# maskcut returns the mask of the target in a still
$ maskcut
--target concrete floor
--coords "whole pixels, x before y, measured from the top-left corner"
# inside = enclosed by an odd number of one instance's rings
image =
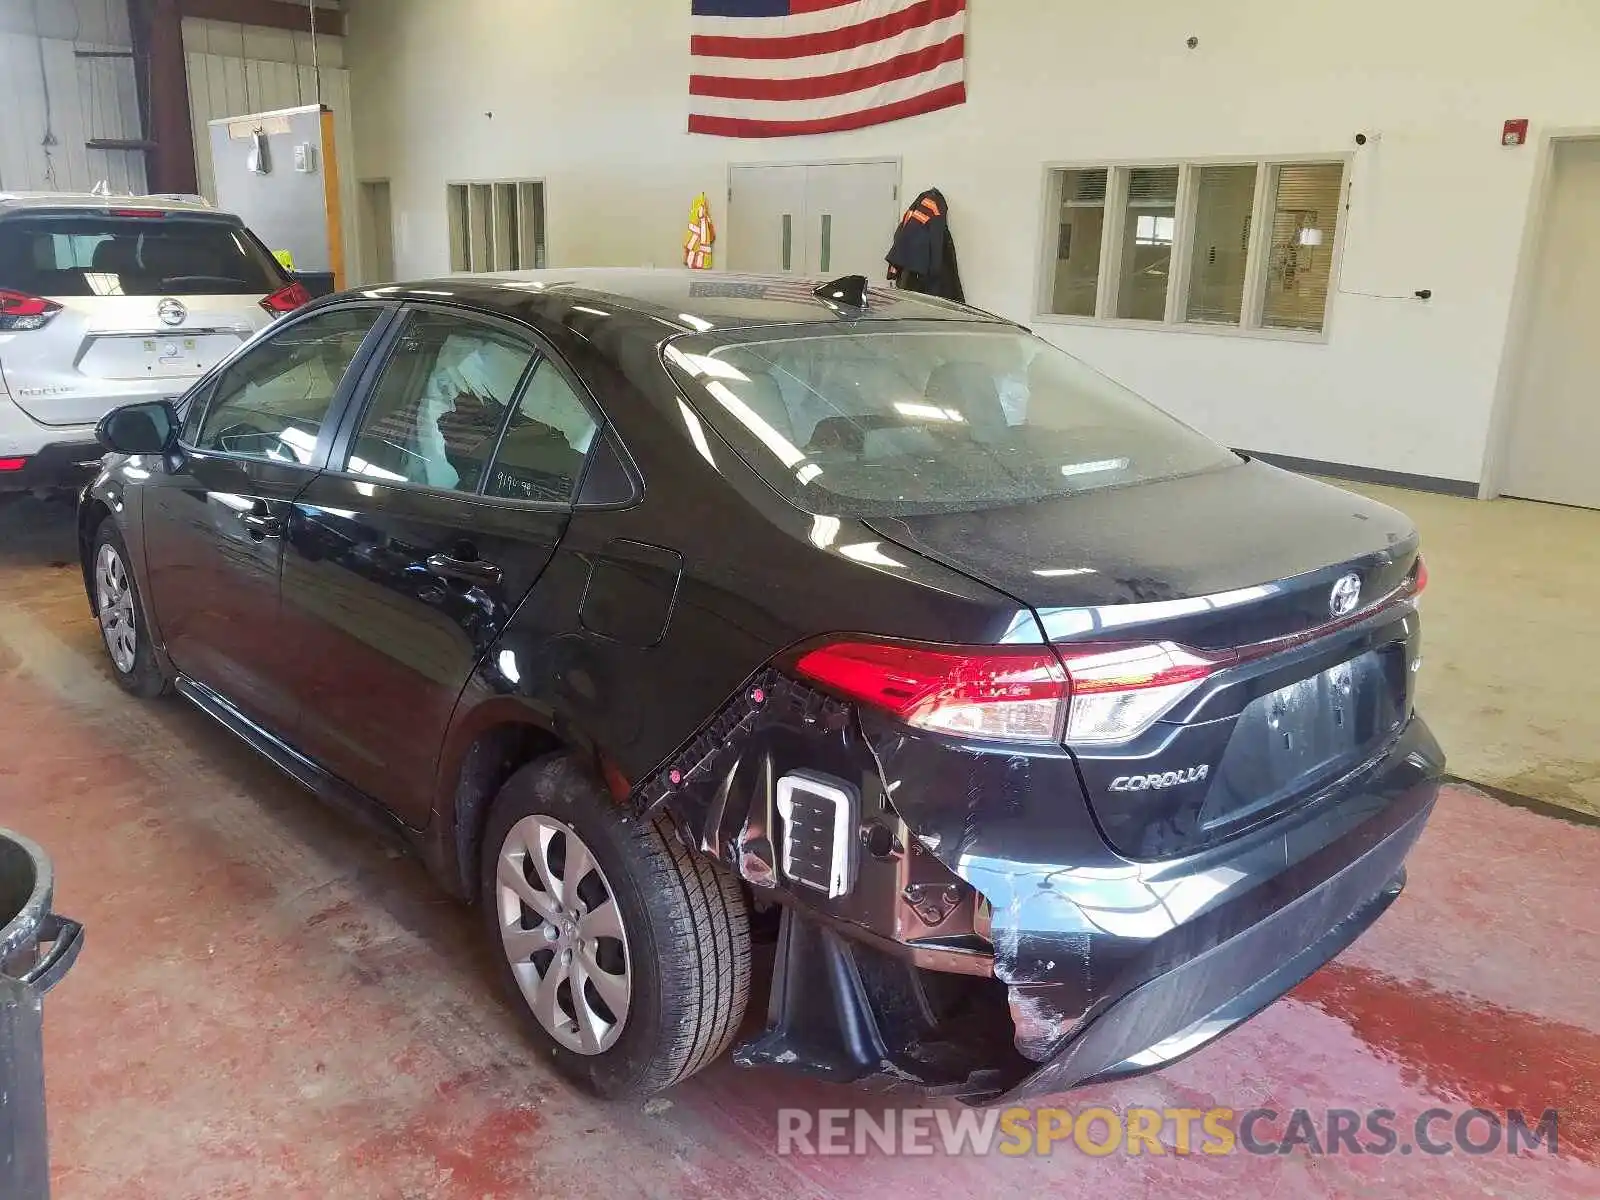
[[[1600,876],[1600,831],[1519,810],[1464,789],[1449,789],[1412,861],[1410,887],[1392,911],[1346,954],[1249,1025],[1164,1073],[1070,1096],[1069,1105],[1394,1109],[1401,1129],[1426,1108],[1561,1109],[1560,1156],[1089,1157],[1068,1146],[1049,1158],[778,1158],[773,1152],[779,1107],[887,1107],[882,1099],[721,1063],[647,1108],[596,1104],[569,1089],[532,1055],[494,989],[475,921],[438,892],[418,865],[392,855],[304,794],[182,703],[136,704],[110,681],[82,598],[66,513],[23,504],[0,508],[0,817],[50,848],[59,870],[58,909],[87,923],[84,956],[45,1007],[57,1200],[174,1200],[228,1197],[496,1200],[547,1195],[825,1197],[924,1192],[1002,1200],[1033,1195],[1592,1198],[1600,1194],[1600,936],[1594,880]],[[1456,627],[1473,560],[1444,504],[1415,510],[1435,551],[1430,630]],[[1506,745],[1541,696],[1517,688],[1503,704]],[[1435,649],[1432,689],[1472,674]],[[1572,584],[1571,554],[1550,548],[1556,580]],[[1506,534],[1508,557],[1532,535]]]
[[[1424,609],[1424,662],[1418,703],[1448,753],[1451,772],[1463,778],[1591,814],[1600,813],[1600,623],[1595,620],[1600,589],[1600,511],[1508,499],[1487,502],[1386,488],[1360,487],[1360,491],[1406,512],[1418,525],[1431,576]]]

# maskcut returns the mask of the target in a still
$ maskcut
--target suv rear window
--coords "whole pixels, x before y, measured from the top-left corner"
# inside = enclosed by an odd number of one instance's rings
[[[275,260],[244,228],[218,221],[173,216],[120,218],[102,214],[13,217],[0,222],[0,287],[45,297],[249,294],[259,296],[276,291],[287,282]]]
[[[1012,326],[875,329],[865,324],[843,333],[835,326],[773,335],[769,329],[739,336],[694,335],[669,343],[664,354],[701,414],[775,490],[807,511],[861,515],[904,515],[994,507],[1220,469],[1239,462],[1237,457],[1073,357]]]

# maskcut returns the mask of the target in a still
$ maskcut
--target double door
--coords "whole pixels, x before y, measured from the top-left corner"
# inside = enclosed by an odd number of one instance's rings
[[[892,161],[854,163],[736,166],[730,169],[727,267],[736,271],[836,276],[857,273],[877,282],[887,277],[885,261],[899,218],[899,163]]]

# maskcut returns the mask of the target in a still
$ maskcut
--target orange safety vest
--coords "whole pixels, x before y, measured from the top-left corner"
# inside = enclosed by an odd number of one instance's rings
[[[684,244],[684,266],[694,269],[708,269],[712,267],[715,230],[711,217],[707,195],[703,191],[695,199],[690,208],[687,234]]]

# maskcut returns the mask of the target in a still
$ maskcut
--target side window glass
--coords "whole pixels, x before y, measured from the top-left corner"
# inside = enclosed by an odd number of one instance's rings
[[[587,453],[599,425],[560,372],[547,358],[539,363],[514,412],[491,471],[486,495],[549,502],[570,501],[575,493]]]
[[[217,380],[213,380],[211,383],[190,393],[184,403],[180,439],[183,444],[193,446],[199,434],[200,423],[207,409],[211,396],[215,393]]]
[[[467,492],[476,492],[517,387],[535,352],[513,334],[454,315],[420,311],[411,316],[378,381],[351,446],[345,469],[354,474]]]
[[[324,421],[344,375],[383,310],[376,308],[336,309],[307,318],[266,339],[227,370],[215,386],[192,444],[195,448],[287,462],[310,462]]]

